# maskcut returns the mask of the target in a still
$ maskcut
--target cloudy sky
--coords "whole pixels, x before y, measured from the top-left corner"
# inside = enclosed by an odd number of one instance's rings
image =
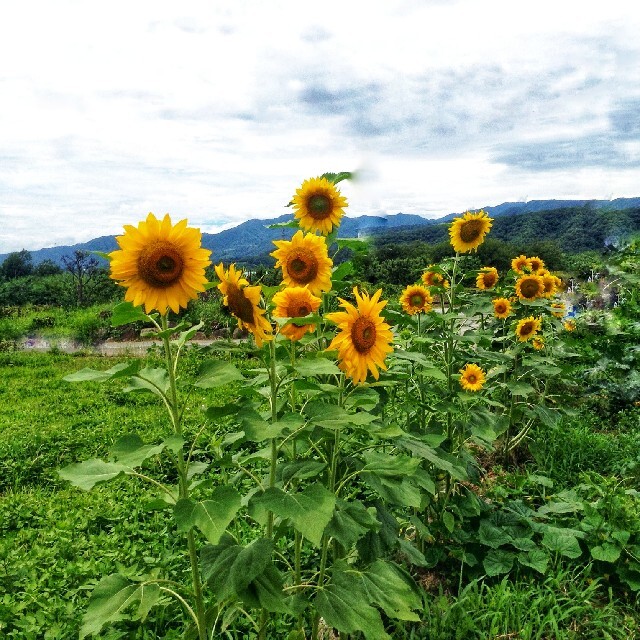
[[[123,224],[137,223],[150,211],[183,219],[212,233],[252,218],[272,218],[288,211],[285,206],[303,179],[329,171],[358,170],[359,180],[341,184],[351,215],[413,213],[434,217],[503,202],[543,198],[605,199],[640,194],[640,7],[636,1],[510,0],[322,0],[245,0],[167,1],[24,0],[3,4],[0,20],[0,253],[82,242],[98,236],[121,233]]]

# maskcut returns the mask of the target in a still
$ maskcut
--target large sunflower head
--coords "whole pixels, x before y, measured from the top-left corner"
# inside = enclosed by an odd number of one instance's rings
[[[345,311],[326,314],[326,318],[335,323],[340,331],[333,339],[328,349],[338,351],[339,366],[356,384],[364,382],[367,376],[367,370],[371,372],[375,379],[379,378],[379,369],[386,370],[385,359],[388,354],[393,351],[392,342],[393,336],[389,325],[385,323],[380,313],[388,302],[379,300],[382,290],[378,290],[372,297],[365,293],[360,294],[357,287],[353,289],[357,307],[340,298],[340,302]]]
[[[515,331],[516,335],[521,342],[524,342],[532,339],[541,328],[541,320],[530,315],[529,317],[521,319],[518,323]]]
[[[498,279],[498,270],[494,267],[483,267],[478,274],[476,280],[476,285],[479,289],[484,290],[488,290],[494,288],[497,283]]]
[[[531,301],[543,295],[545,290],[544,282],[542,277],[536,274],[528,274],[522,276],[516,281],[515,290],[516,295],[522,300]]]
[[[297,231],[291,241],[282,240],[273,242],[278,249],[269,254],[277,260],[275,268],[282,267],[283,279],[284,283],[288,286],[308,287],[311,292],[315,295],[331,290],[331,270],[333,263],[329,257],[326,243],[324,238],[311,233],[305,234],[301,231]]]
[[[494,313],[495,317],[501,319],[506,319],[512,312],[512,308],[511,303],[508,299],[500,297],[502,298],[493,299],[492,301],[494,308]]]
[[[485,372],[477,364],[466,364],[460,371],[461,376],[460,379],[460,384],[463,389],[468,391],[475,392],[481,390],[486,380]]]
[[[209,258],[211,251],[201,248],[201,231],[187,226],[186,218],[173,226],[168,214],[160,221],[150,212],[145,221],[139,222],[137,227],[125,225],[125,234],[116,238],[120,249],[110,253],[110,277],[126,288],[125,299],[137,306],[144,304],[146,313],[156,310],[164,315],[168,308],[177,313],[181,307],[185,309],[190,299],[196,299],[198,292],[203,292],[206,282],[205,269],[210,263]]]
[[[543,270],[545,267],[544,261],[540,257],[535,256],[528,259],[530,268],[533,273],[537,273]]]
[[[493,221],[483,210],[476,213],[467,212],[460,218],[454,219],[449,228],[450,240],[453,247],[456,252],[463,253],[469,252],[475,249],[483,243],[485,235],[489,232]]]
[[[346,198],[341,195],[339,190],[326,178],[319,177],[305,180],[300,187],[296,190],[296,194],[293,198],[294,216],[299,220],[299,224],[302,229],[313,232],[319,231],[322,235],[328,235],[334,228],[339,226],[347,203]]]
[[[425,287],[418,285],[410,285],[405,288],[401,295],[400,300],[402,307],[407,314],[414,315],[420,313],[425,313],[431,311],[433,299],[430,293]]]
[[[216,274],[221,281],[218,288],[224,296],[223,303],[237,319],[239,328],[247,328],[254,336],[257,346],[261,347],[264,342],[272,339],[272,328],[265,316],[265,310],[260,308],[261,290],[260,286],[250,286],[240,270],[236,269],[233,263],[226,272],[222,263],[214,267]]]
[[[529,271],[531,268],[529,260],[525,255],[521,254],[521,255],[511,260],[511,264],[512,270],[519,274],[523,274]]]
[[[445,279],[443,275],[437,271],[431,270],[432,264],[422,275],[422,280],[425,285],[429,287],[434,287],[436,286],[445,288],[445,289],[449,287],[449,282]]]
[[[564,302],[555,302],[551,304],[550,310],[553,317],[559,318],[563,318],[566,312],[566,306]]]
[[[276,307],[272,314],[274,317],[287,318],[300,318],[316,312],[321,303],[321,299],[311,294],[307,287],[288,287],[273,296],[272,300]],[[299,340],[304,334],[315,330],[315,324],[306,324],[290,323],[282,326],[280,332],[288,338],[293,341]]]

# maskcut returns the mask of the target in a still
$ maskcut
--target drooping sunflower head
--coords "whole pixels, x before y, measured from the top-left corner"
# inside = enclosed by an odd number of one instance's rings
[[[420,313],[428,313],[432,308],[433,298],[430,293],[425,287],[418,285],[410,285],[405,288],[400,297],[400,302],[404,311],[410,315],[414,315]]]
[[[530,268],[533,273],[537,273],[544,269],[545,267],[544,261],[540,258],[536,256],[528,258]]]
[[[559,318],[563,318],[566,312],[566,307],[564,302],[555,302],[551,304],[550,310],[553,317]]]
[[[454,219],[449,228],[450,241],[455,251],[461,253],[469,252],[475,249],[483,243],[485,236],[491,228],[493,220],[482,210],[476,213],[467,212],[460,218]]]
[[[528,274],[519,278],[516,282],[515,291],[520,300],[532,301],[543,295],[545,290],[543,278],[536,274]]]
[[[539,351],[544,349],[545,344],[543,336],[540,336],[536,335],[532,340],[532,345],[534,349]]]
[[[520,320],[517,325],[515,333],[519,340],[519,341],[524,342],[532,339],[541,328],[541,319],[530,316]]]
[[[346,198],[341,195],[339,190],[326,178],[318,177],[305,180],[300,187],[296,190],[296,194],[293,198],[294,215],[299,221],[300,227],[306,231],[319,232],[324,235],[328,235],[334,228],[339,226],[347,203]]]
[[[425,285],[429,287],[434,287],[436,286],[445,288],[445,289],[449,287],[449,283],[440,272],[431,269],[432,265],[422,274],[422,280]]]
[[[494,267],[483,267],[478,274],[476,280],[476,285],[479,289],[484,290],[488,290],[494,288],[498,281],[498,270]]]
[[[340,304],[346,311],[330,313],[325,316],[330,321],[336,323],[340,331],[334,338],[327,350],[337,350],[340,369],[357,384],[365,381],[369,370],[377,381],[380,369],[386,370],[385,358],[393,350],[392,343],[393,335],[388,324],[384,320],[380,314],[387,302],[378,300],[383,290],[379,289],[371,298],[367,293],[360,294],[356,286],[353,290],[357,307],[340,298]]]
[[[507,318],[512,312],[512,308],[511,303],[508,299],[504,298],[499,298],[491,300],[494,307],[494,314],[496,318],[503,319]]]
[[[321,299],[311,294],[307,287],[288,287],[273,296],[272,301],[276,306],[272,316],[282,318],[299,318],[307,316],[311,313],[315,313],[321,304]],[[293,341],[299,340],[304,334],[315,330],[315,324],[310,324],[289,323],[284,325],[280,328],[280,332],[288,338]]]
[[[305,234],[301,231],[297,231],[290,241],[282,240],[273,242],[278,249],[269,254],[276,259],[276,267],[282,269],[284,283],[288,286],[308,287],[311,292],[315,295],[331,290],[331,270],[333,263],[329,257],[325,238],[309,233]]]
[[[460,379],[460,385],[464,390],[474,392],[481,390],[486,380],[485,372],[477,364],[466,364],[460,371],[461,376]]]
[[[576,324],[574,320],[572,319],[567,319],[563,324],[565,330],[569,332],[572,332],[576,330]]]
[[[190,299],[196,299],[198,292],[203,292],[206,282],[205,269],[210,263],[211,251],[201,248],[201,231],[187,226],[186,218],[173,226],[168,214],[160,221],[150,212],[145,221],[139,222],[137,227],[125,225],[125,234],[116,238],[120,249],[110,253],[110,277],[126,288],[125,299],[137,306],[144,304],[146,313],[156,310],[165,315],[168,308],[177,313],[181,307],[185,309]]]
[[[542,296],[546,298],[552,298],[557,292],[557,282],[559,279],[546,270],[544,269],[539,270],[537,275],[541,276],[543,280],[544,290]]]
[[[529,260],[525,255],[521,254],[521,255],[511,260],[511,264],[512,270],[519,274],[523,274],[529,271],[531,267],[530,266]]]
[[[257,286],[247,286],[250,284],[243,275],[241,271],[236,269],[233,263],[226,272],[222,263],[215,266],[215,272],[221,282],[217,286],[223,295],[223,304],[228,307],[233,316],[237,318],[239,327],[248,329],[254,336],[257,346],[261,347],[264,342],[272,339],[272,329],[271,325],[265,316],[265,310],[260,307],[261,297],[261,288]]]

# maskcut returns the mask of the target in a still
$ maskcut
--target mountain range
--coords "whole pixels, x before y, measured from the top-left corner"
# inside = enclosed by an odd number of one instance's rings
[[[291,213],[273,219],[251,219],[233,228],[213,234],[202,233],[202,246],[212,251],[213,263],[236,261],[246,263],[268,262],[267,255],[274,250],[273,240],[290,239],[296,229],[284,226],[270,228],[270,225],[286,223],[292,219]],[[344,216],[338,234],[342,238],[375,236],[392,230],[396,231],[445,223],[462,214],[453,213],[434,219],[412,214],[399,213],[386,216]],[[609,200],[534,200],[527,202],[508,202],[495,206],[482,207],[493,218],[521,215],[531,213],[557,211],[560,216],[563,209],[589,206],[598,210],[618,211],[640,206],[640,197]],[[47,259],[61,265],[62,258],[72,254],[75,250],[96,251],[106,253],[118,249],[117,243],[114,236],[103,236],[77,245],[59,246],[30,251],[34,266]],[[0,264],[9,254],[0,254]]]

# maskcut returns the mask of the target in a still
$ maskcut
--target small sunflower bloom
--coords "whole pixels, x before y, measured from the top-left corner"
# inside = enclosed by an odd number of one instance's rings
[[[443,275],[437,271],[431,270],[432,264],[427,269],[422,275],[421,278],[424,284],[429,287],[433,287],[437,286],[445,288],[445,289],[449,287],[449,282],[445,279]]]
[[[459,253],[466,253],[475,250],[484,242],[484,238],[491,228],[493,220],[482,210],[476,213],[466,212],[462,217],[454,219],[449,228],[450,241],[455,251]]]
[[[565,330],[569,332],[572,332],[576,330],[576,324],[574,320],[570,319],[567,319],[563,324]]]
[[[210,263],[211,251],[201,248],[201,233],[199,229],[187,227],[187,220],[182,220],[173,225],[168,213],[160,221],[150,212],[145,221],[139,222],[137,226],[124,225],[125,234],[116,238],[120,249],[110,253],[110,277],[126,288],[125,300],[136,306],[144,304],[146,314],[155,309],[163,316],[169,307],[175,314],[188,305],[189,300],[197,298],[198,293],[204,291],[206,282],[205,269]]]
[[[559,318],[563,318],[566,313],[566,306],[564,302],[555,302],[551,304],[550,310],[553,317]]]
[[[492,299],[492,303],[494,308],[494,314],[496,318],[502,319],[506,319],[512,312],[512,308],[511,303],[507,298],[503,298]]]
[[[530,268],[533,273],[537,273],[544,270],[545,266],[544,262],[541,258],[537,257],[539,256],[529,257],[528,260]]]
[[[273,317],[286,318],[301,318],[317,311],[321,303],[321,299],[315,296],[309,291],[307,287],[288,287],[273,296],[272,301],[276,306],[272,314]],[[315,331],[315,324],[309,324],[289,323],[284,325],[280,328],[280,332],[292,341],[296,341],[303,337],[304,333]]]
[[[530,315],[529,317],[521,319],[518,323],[515,332],[520,342],[525,342],[532,339],[537,334],[541,327],[541,320]]]
[[[511,266],[512,270],[521,275],[522,275],[530,270],[530,265],[529,260],[526,255],[521,254],[521,255],[511,260]]]
[[[541,336],[536,335],[532,340],[532,345],[534,349],[539,351],[544,349],[545,344],[544,340],[545,339]]]
[[[497,283],[499,278],[497,269],[494,267],[483,267],[478,274],[476,280],[476,287],[482,290],[486,290],[493,289]]]
[[[538,271],[537,275],[541,276],[543,280],[544,290],[542,297],[548,298],[552,298],[557,292],[557,284],[558,278],[546,270],[544,269]]]
[[[342,299],[338,299],[345,311],[326,314],[326,318],[337,325],[340,332],[333,339],[327,350],[338,350],[339,368],[357,384],[365,382],[369,370],[377,381],[379,377],[379,369],[386,370],[385,358],[393,351],[392,341],[393,335],[389,326],[379,314],[388,301],[379,301],[382,292],[381,288],[371,297],[366,293],[361,294],[355,286],[353,290],[356,301],[356,306]]]
[[[282,268],[283,280],[286,286],[308,287],[312,294],[316,295],[330,290],[332,286],[331,279],[332,260],[328,256],[328,250],[324,237],[298,231],[294,235],[290,241],[273,241],[277,248],[270,255],[276,259],[275,268]]]
[[[432,308],[433,298],[430,293],[425,287],[418,285],[410,285],[404,289],[400,298],[400,302],[404,311],[410,315],[414,315],[420,313],[428,313]]]
[[[460,384],[463,389],[467,391],[474,392],[481,390],[486,380],[485,372],[477,364],[466,364],[460,371],[461,376],[460,379]]]
[[[225,271],[222,263],[214,267],[216,274],[221,282],[216,286],[223,295],[223,303],[236,318],[240,329],[247,328],[254,336],[257,346],[261,347],[264,342],[272,339],[272,326],[265,316],[265,310],[260,308],[261,294],[261,286],[247,286],[250,284],[243,275],[242,271],[236,269],[234,264],[229,265],[229,269]]]
[[[340,225],[341,218],[344,214],[344,209],[347,205],[347,201],[333,183],[325,178],[319,177],[306,180],[302,183],[301,187],[297,189],[292,201],[294,209],[294,217],[299,220],[300,227],[306,231],[314,232],[318,231],[323,235],[327,235]]]
[[[520,300],[532,301],[542,296],[545,290],[543,278],[536,274],[529,274],[521,277],[516,281],[515,292]]]

